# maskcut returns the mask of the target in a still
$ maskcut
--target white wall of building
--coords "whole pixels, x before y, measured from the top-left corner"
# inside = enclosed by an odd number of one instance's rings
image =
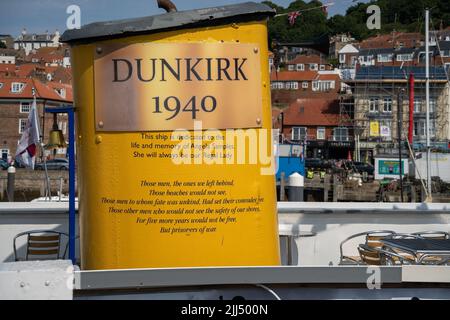
[[[16,63],[16,59],[15,56],[0,56],[0,63],[3,64],[14,64]]]

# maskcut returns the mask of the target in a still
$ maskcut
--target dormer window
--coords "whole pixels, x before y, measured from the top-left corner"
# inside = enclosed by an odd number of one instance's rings
[[[14,93],[20,93],[23,89],[25,85],[24,83],[14,82],[11,85],[11,92]]]
[[[32,40],[36,40],[36,35],[33,35],[32,38]]]
[[[66,98],[66,92],[65,88],[61,88],[59,89],[55,89],[55,90],[58,94],[60,97],[65,98]]]
[[[3,87],[3,83],[0,83],[0,89],[4,88]]]

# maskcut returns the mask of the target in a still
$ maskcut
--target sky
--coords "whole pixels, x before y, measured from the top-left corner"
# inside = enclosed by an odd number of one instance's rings
[[[62,33],[66,28],[66,21],[70,15],[65,12],[69,5],[78,5],[81,10],[81,25],[97,21],[101,21],[132,18],[153,15],[165,12],[161,9],[157,9],[156,0],[0,0],[0,34],[10,34],[15,37],[19,35],[23,28],[26,28],[28,33],[45,33],[47,30],[52,33],[57,29]],[[246,2],[247,0],[171,0],[176,4],[179,11]],[[333,15],[337,13],[345,13],[346,9],[357,1],[355,0],[323,0],[323,4],[332,2],[336,3],[329,8],[329,14]],[[271,0],[271,1],[286,8],[292,0]],[[367,0],[358,0],[361,2],[367,2]],[[259,0],[253,0],[256,2],[262,2]]]

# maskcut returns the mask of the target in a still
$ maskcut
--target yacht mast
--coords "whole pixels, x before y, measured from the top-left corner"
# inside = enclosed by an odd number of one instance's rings
[[[428,8],[425,12],[425,45],[426,53],[425,51],[426,65],[426,137],[427,159],[427,186],[428,200],[431,200],[431,157],[430,134],[430,98],[429,75],[429,12]]]

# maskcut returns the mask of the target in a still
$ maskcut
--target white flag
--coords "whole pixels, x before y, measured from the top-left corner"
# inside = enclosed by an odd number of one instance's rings
[[[40,139],[39,126],[38,119],[36,102],[36,98],[34,98],[30,112],[28,118],[26,126],[22,134],[16,153],[16,161],[18,161],[27,167],[34,169],[35,157]]]

